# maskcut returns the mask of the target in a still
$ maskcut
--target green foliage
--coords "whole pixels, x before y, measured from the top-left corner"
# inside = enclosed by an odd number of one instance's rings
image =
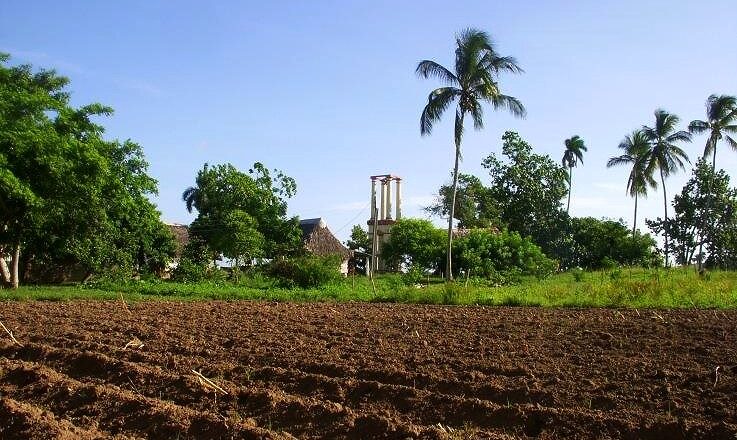
[[[566,169],[547,156],[533,153],[532,146],[523,140],[516,132],[506,132],[502,138],[503,142],[502,153],[507,159],[503,162],[493,152],[481,163],[489,172],[491,178],[489,187],[490,195],[499,209],[501,222],[511,231],[517,232],[524,237],[530,236],[535,244],[540,246],[547,255],[556,257],[565,232],[566,216],[561,203],[568,190]]]
[[[425,277],[425,273],[419,266],[413,265],[407,272],[402,274],[402,279],[405,285],[416,285],[422,282]]]
[[[245,276],[237,283],[230,281],[205,281],[197,283],[181,283],[157,280],[127,281],[103,281],[87,285],[63,287],[25,287],[15,291],[2,291],[6,300],[42,299],[47,300],[96,299],[119,300],[121,292],[126,300],[212,300],[325,301],[359,301],[427,304],[498,305],[562,307],[698,308],[737,308],[737,273],[717,270],[709,271],[709,277],[702,277],[693,269],[621,269],[614,280],[609,273],[587,272],[579,282],[566,272],[540,280],[533,278],[522,278],[518,284],[495,287],[483,281],[447,285],[436,277],[422,287],[406,286],[399,275],[383,275],[375,277],[376,295],[368,278],[344,279],[315,288],[303,289],[284,289],[252,274]]]
[[[580,218],[571,218],[569,229],[564,248],[560,253],[562,267],[581,267],[591,269],[607,268],[618,265],[646,265],[653,259],[655,251],[655,240],[648,234],[636,234],[633,238],[627,225],[620,221],[584,217]]]
[[[303,256],[284,259],[278,259],[271,262],[267,273],[278,280],[283,287],[287,287],[316,288],[341,279],[342,277],[338,270],[340,265],[340,257],[336,256],[319,257],[317,256]]]
[[[482,228],[500,225],[499,215],[496,201],[491,196],[490,190],[486,188],[478,177],[467,174],[459,174],[454,213],[454,218],[459,221],[457,227],[461,229]],[[452,198],[452,184],[441,185],[434,204],[425,208],[428,213],[437,217],[448,217]]]
[[[668,252],[675,255],[676,262],[680,264],[691,264],[698,260],[698,247],[701,243],[708,254],[705,259],[706,266],[732,269],[737,268],[737,188],[731,188],[729,177],[725,171],[719,170],[714,174],[711,167],[703,159],[698,161],[691,177],[680,193],[675,196],[672,202],[674,216],[665,220],[661,218],[647,221],[648,226],[656,233],[666,232],[671,239]]]
[[[359,274],[367,274],[367,269],[366,265],[368,256],[371,252],[371,237],[369,237],[367,231],[363,229],[360,225],[354,225],[351,231],[350,237],[346,244],[349,249],[355,251],[349,262],[349,267],[351,267]]]
[[[571,271],[570,272],[576,282],[582,282],[584,279],[585,273],[583,269],[579,267],[578,267],[571,269]]]
[[[77,108],[69,106],[69,94],[64,90],[69,80],[51,71],[42,70],[33,74],[30,66],[6,67],[7,56],[0,56],[0,189],[0,249],[21,248],[22,268],[80,267],[89,272],[99,273],[113,269],[128,273],[160,270],[174,252],[173,238],[159,219],[160,214],[147,197],[156,193],[157,182],[147,175],[147,165],[141,146],[131,141],[108,141],[103,138],[103,127],[93,122],[94,118],[112,114],[111,108],[98,104],[92,104]]]
[[[230,164],[211,166],[207,164],[198,173],[195,186],[186,189],[182,196],[188,210],[197,209],[198,215],[190,228],[190,234],[201,239],[215,255],[221,255],[242,262],[248,263],[255,258],[273,258],[296,253],[300,248],[301,234],[297,217],[287,218],[287,199],[293,196],[296,190],[296,181],[277,170],[269,171],[263,164],[256,162],[248,172],[240,171]]]
[[[226,274],[218,268],[206,265],[200,262],[196,262],[188,258],[181,258],[177,266],[172,272],[172,280],[184,283],[196,283],[204,281],[224,281],[226,278]]]
[[[446,238],[444,231],[435,227],[429,220],[405,218],[400,220],[393,226],[389,242],[383,248],[383,257],[389,264],[410,269],[414,267],[433,271],[437,271],[441,269],[443,257],[443,251]]]
[[[540,278],[548,276],[556,270],[558,264],[544,255],[540,248],[528,238],[522,238],[518,233],[504,230],[500,232],[484,229],[470,230],[467,235],[460,237],[454,242],[455,268],[477,276],[482,276],[502,283],[513,282],[521,276],[535,276]]]

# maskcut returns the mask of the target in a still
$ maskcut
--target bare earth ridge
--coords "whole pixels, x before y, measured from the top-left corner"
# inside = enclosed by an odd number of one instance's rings
[[[0,318],[23,346],[15,345],[4,332],[0,333],[0,438],[62,439],[133,438],[171,439],[284,438],[590,438],[673,439],[684,438],[735,439],[737,435],[737,311],[701,311],[599,310],[359,304],[303,304],[248,302],[143,302],[126,305],[112,302],[0,302]],[[214,386],[191,371],[210,379]]]

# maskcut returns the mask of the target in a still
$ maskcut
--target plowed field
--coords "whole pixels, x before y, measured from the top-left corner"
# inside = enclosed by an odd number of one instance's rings
[[[88,439],[99,438],[209,439],[224,438],[630,438],[634,439],[737,438],[737,312],[540,309],[354,304],[304,304],[229,302],[140,302],[124,306],[122,302],[0,303],[0,318],[23,346],[18,346],[0,329],[0,438]],[[210,379],[220,391],[192,371]],[[127,344],[137,338],[144,346]]]

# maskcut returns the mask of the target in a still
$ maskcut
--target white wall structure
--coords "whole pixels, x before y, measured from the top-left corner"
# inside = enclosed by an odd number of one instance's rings
[[[381,272],[385,272],[387,268],[382,258],[382,249],[389,240],[391,235],[391,230],[396,221],[401,219],[401,177],[389,174],[370,176],[371,186],[370,208],[371,216],[367,223],[369,237],[372,241],[372,255],[369,261],[369,269],[372,273]],[[392,217],[392,203],[391,198],[392,194],[391,185],[395,184],[395,193],[394,214]],[[378,183],[380,194],[380,202],[378,206],[376,193],[377,189]]]

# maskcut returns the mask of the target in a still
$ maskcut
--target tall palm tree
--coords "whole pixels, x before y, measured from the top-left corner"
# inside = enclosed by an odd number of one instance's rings
[[[201,183],[202,176],[207,175],[209,164],[205,163],[202,171],[199,172],[196,181],[196,185],[186,188],[182,195],[182,201],[185,202],[186,208],[189,213],[192,213],[193,209],[201,211],[205,202],[206,202],[205,197],[201,190],[202,182]]]
[[[564,141],[565,151],[562,160],[562,165],[569,168],[569,192],[566,212],[569,212],[571,196],[572,178],[572,168],[576,166],[579,162],[583,165],[583,152],[587,152],[583,139],[576,135]]]
[[[678,171],[678,168],[685,170],[684,161],[690,163],[688,156],[681,148],[677,146],[675,142],[691,142],[691,134],[686,131],[678,131],[677,126],[680,121],[679,117],[662,109],[654,111],[655,119],[654,127],[643,126],[643,131],[645,136],[651,144],[651,150],[647,166],[647,174],[654,174],[655,170],[659,171],[663,188],[664,206],[664,215],[666,223],[668,219],[667,200],[667,195],[665,183],[665,178]],[[669,267],[669,240],[667,228],[664,228],[665,244],[665,265]]]
[[[737,141],[729,135],[732,134],[737,134],[737,98],[733,96],[712,94],[707,98],[706,107],[707,121],[697,120],[692,121],[689,125],[689,132],[699,134],[709,131],[709,136],[706,143],[704,151],[704,159],[712,154],[712,176],[714,176],[716,163],[716,150],[717,144],[720,140],[724,140],[734,151],[737,151]],[[702,227],[702,236],[699,241],[699,269],[702,269],[703,259],[703,224]],[[707,209],[707,216],[710,211],[710,206]],[[710,199],[710,205],[713,204],[713,200]]]
[[[526,112],[520,101],[513,97],[502,94],[497,81],[500,72],[522,73],[521,69],[514,58],[498,55],[488,33],[474,29],[466,29],[456,36],[455,64],[453,72],[434,61],[424,60],[419,63],[416,69],[416,74],[423,78],[435,77],[446,85],[434,90],[429,94],[428,101],[422,112],[420,120],[421,135],[431,134],[434,123],[440,120],[441,116],[450,105],[456,103],[454,136],[455,144],[455,159],[451,203],[449,212],[446,275],[448,281],[452,281],[451,253],[453,221],[458,180],[458,170],[461,157],[461,143],[464,127],[464,119],[467,114],[473,119],[475,129],[483,129],[483,115],[482,102],[490,103],[494,109],[506,108],[515,116],[524,117]]]
[[[657,182],[653,177],[652,173],[647,173],[647,166],[650,153],[650,144],[642,130],[635,130],[629,135],[625,136],[624,140],[619,144],[618,148],[622,150],[624,154],[610,158],[607,163],[607,167],[620,166],[631,166],[626,188],[627,193],[635,199],[634,213],[632,234],[634,239],[636,231],[638,200],[638,196],[647,196],[648,187],[657,188]]]

